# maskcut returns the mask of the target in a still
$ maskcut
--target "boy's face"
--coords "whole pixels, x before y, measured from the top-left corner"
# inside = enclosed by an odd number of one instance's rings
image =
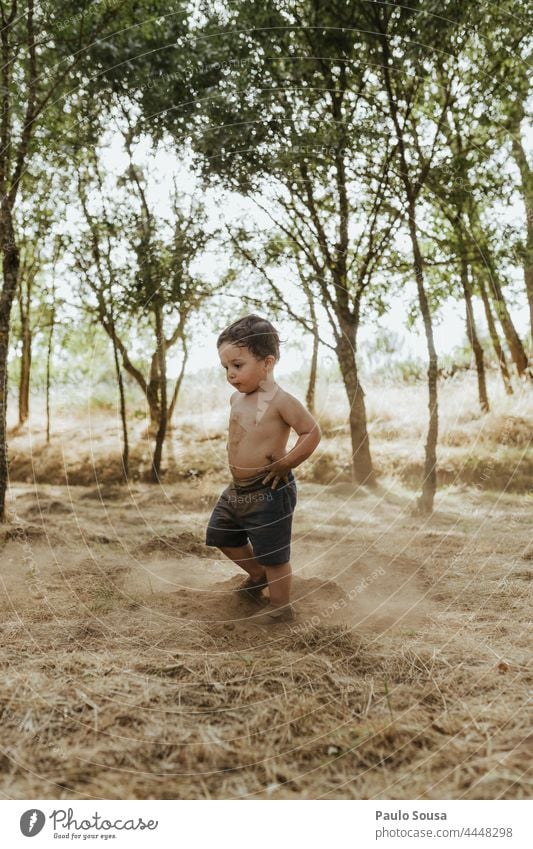
[[[257,359],[247,347],[242,347],[232,344],[225,343],[218,348],[219,357],[222,365],[225,369],[228,382],[242,393],[249,394],[257,390],[263,381],[271,374],[275,361],[274,356],[270,355],[262,359]]]

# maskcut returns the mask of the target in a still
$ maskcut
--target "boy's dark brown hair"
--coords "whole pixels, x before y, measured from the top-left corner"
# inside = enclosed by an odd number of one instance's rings
[[[234,322],[222,331],[217,340],[217,348],[226,343],[234,344],[240,347],[247,347],[256,358],[262,359],[269,355],[273,355],[277,361],[280,355],[279,349],[280,341],[278,333],[268,320],[254,314],[250,314]]]

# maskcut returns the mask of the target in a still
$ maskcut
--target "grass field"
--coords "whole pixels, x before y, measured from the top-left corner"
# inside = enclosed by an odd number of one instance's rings
[[[115,416],[104,412],[56,414],[54,442],[46,447],[40,419],[11,439],[12,473],[9,522],[1,527],[0,594],[1,615],[0,790],[4,798],[509,798],[531,798],[533,782],[531,607],[533,567],[531,456],[532,394],[524,390],[510,400],[492,385],[493,412],[479,415],[472,380],[448,381],[441,391],[441,486],[432,517],[416,518],[412,513],[425,436],[426,395],[423,387],[369,387],[366,396],[372,449],[381,476],[378,490],[370,493],[350,482],[349,449],[341,387],[321,387],[319,415],[325,435],[314,460],[296,470],[298,493],[293,542],[294,594],[298,621],[266,630],[249,619],[256,609],[235,596],[236,567],[203,544],[207,516],[227,478],[225,466],[226,386],[185,395],[168,448],[164,486],[145,483],[149,443],[141,420],[132,428],[133,478],[128,486],[118,485],[120,442]]]

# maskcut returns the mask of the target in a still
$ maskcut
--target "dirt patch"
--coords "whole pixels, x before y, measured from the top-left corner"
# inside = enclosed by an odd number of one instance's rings
[[[189,532],[185,532],[172,536],[155,536],[140,545],[140,551],[144,554],[150,554],[154,552],[165,552],[174,557],[181,557],[187,554],[194,554],[205,557],[208,553],[205,544],[200,538]]]
[[[101,522],[131,514],[132,496],[127,487],[74,492],[46,487],[12,492],[19,516],[37,504],[72,504],[72,513],[48,510],[44,524],[17,522],[3,528],[4,545],[0,560],[0,632],[1,636],[0,741],[4,757],[0,789],[12,798],[376,798],[529,798],[532,739],[524,705],[533,682],[530,665],[531,550],[522,498],[456,490],[441,494],[431,519],[411,516],[412,494],[400,488],[372,493],[349,484],[300,483],[293,542],[295,623],[268,629],[253,622],[256,607],[234,591],[243,578],[226,558],[203,545],[203,530],[220,481],[214,478],[157,489],[138,484],[133,500],[142,506],[142,519],[123,523],[115,536]],[[165,531],[165,524],[180,521],[195,530]]]

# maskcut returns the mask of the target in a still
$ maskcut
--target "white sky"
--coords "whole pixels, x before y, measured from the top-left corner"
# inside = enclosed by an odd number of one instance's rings
[[[409,357],[427,359],[426,341],[421,320],[410,331],[406,327],[406,318],[409,299],[414,300],[414,283],[405,287],[405,294],[391,299],[389,313],[371,325],[361,326],[358,347],[361,352],[379,329],[390,330],[402,338],[402,358]],[[159,213],[168,214],[168,191],[172,184],[171,175],[178,174],[180,189],[190,193],[195,187],[194,178],[183,163],[178,162],[171,148],[160,150],[155,158],[155,180],[150,180],[148,192]],[[439,356],[448,353],[466,341],[465,320],[458,303],[450,301],[441,311],[434,327],[436,346]],[[206,195],[208,213],[213,224],[220,225],[223,220],[230,221],[242,217],[243,212],[248,216],[252,215],[258,220],[258,212],[251,202],[236,196],[223,195],[222,199],[211,189]],[[193,337],[194,356],[190,358],[187,368],[189,374],[210,366],[219,366],[215,340],[225,324],[212,330],[205,322]],[[301,366],[303,358],[311,353],[311,339],[292,322],[274,321],[284,338],[300,338],[299,350],[284,345],[282,358],[276,369],[277,374],[287,373]],[[124,171],[128,161],[122,149],[122,141],[120,133],[109,136],[109,147],[104,157],[106,169]],[[513,309],[512,315],[519,332],[526,338],[528,331],[528,308],[524,289],[521,305]],[[205,277],[212,273],[215,280],[219,276],[221,258],[206,254],[201,261],[201,272]],[[135,158],[141,164],[146,161],[151,145],[147,140],[136,148]],[[518,203],[514,208],[502,209],[501,215],[511,221],[518,216],[519,222],[523,217],[523,211]],[[477,325],[482,332],[487,332],[481,304],[475,303]],[[298,290],[282,277],[285,292],[293,291],[295,307],[300,299]],[[176,376],[180,361],[171,357],[169,363],[169,377]],[[321,331],[331,339],[326,319],[321,324]],[[263,226],[272,226],[265,215],[262,222]],[[248,281],[243,279],[243,294],[247,288]],[[520,271],[518,280],[522,279]]]

